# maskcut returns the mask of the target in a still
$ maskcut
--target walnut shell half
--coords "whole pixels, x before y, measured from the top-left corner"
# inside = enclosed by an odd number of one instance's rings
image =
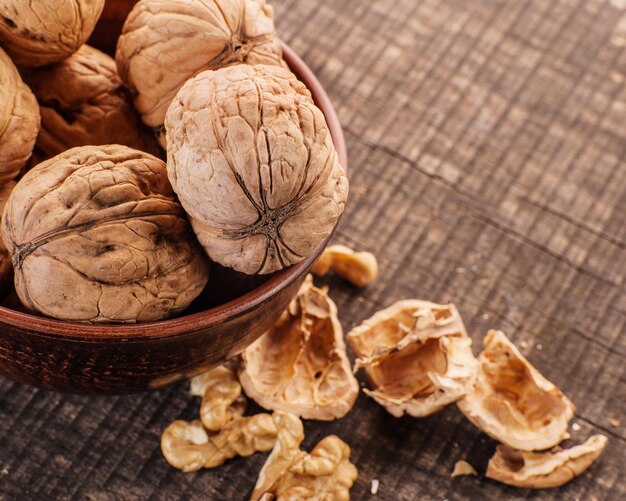
[[[310,274],[296,297],[272,328],[243,352],[239,378],[246,394],[264,408],[289,412],[307,419],[331,420],[342,417],[351,409],[358,395],[358,384],[352,373],[335,304],[324,291],[313,286]]]
[[[347,336],[357,358],[355,368],[364,367],[373,390],[363,390],[394,416],[399,417],[405,413],[417,417],[428,416],[464,396],[472,387],[476,379],[477,363],[472,353],[471,342],[458,311],[453,305],[441,305],[419,300],[403,300],[379,312],[352,330]]]
[[[23,82],[16,67],[6,53],[0,47],[0,185],[16,177],[31,155],[40,126],[40,114],[37,102],[32,92]]]
[[[585,443],[565,450],[558,448],[552,451],[536,453],[518,451],[505,446],[499,445],[494,456],[489,461],[486,477],[513,486],[526,488],[541,489],[561,486],[583,473],[601,455],[608,441],[607,437],[603,435],[593,435]]]
[[[185,309],[202,290],[208,278],[208,264],[190,229],[184,213],[169,185],[164,162],[148,154],[117,145],[74,148],[35,167],[22,178],[9,197],[2,220],[2,235],[11,255],[15,272],[15,286],[22,303],[33,311],[59,319],[94,323],[151,321],[171,316]]]
[[[116,59],[121,77],[135,95],[135,104],[147,125],[157,129],[163,125],[167,109],[182,85],[190,78],[204,70],[216,69],[235,63],[266,64],[282,65],[282,50],[275,36],[273,20],[273,9],[263,0],[203,0],[197,1],[173,0],[141,0],[130,13],[125,23],[117,46]]]
[[[314,251],[330,233],[344,208],[349,184],[337,155],[323,114],[315,105],[308,90],[285,68],[262,65],[237,65],[215,71],[207,71],[190,80],[181,89],[166,116],[168,147],[168,175],[200,241],[211,258],[223,265],[248,274],[267,274],[299,262]]]
[[[479,362],[478,379],[472,391],[456,404],[466,417],[481,430],[500,442],[512,448],[527,451],[549,449],[568,437],[568,424],[574,414],[575,408],[571,401],[556,387],[542,376],[521,354],[502,331],[489,330],[484,340],[484,349],[478,358]]]
[[[90,36],[103,9],[105,0],[3,0],[0,4],[0,43],[10,55],[18,66],[35,67],[57,62],[71,55],[83,45]]]
[[[42,125],[36,144],[38,149],[48,158],[54,156],[74,147],[86,145],[121,144],[158,156],[162,153],[151,131],[144,126],[132,104],[132,98],[118,76],[114,60],[109,56],[85,44],[73,55],[58,63],[24,73],[24,79],[35,95],[41,108]]]

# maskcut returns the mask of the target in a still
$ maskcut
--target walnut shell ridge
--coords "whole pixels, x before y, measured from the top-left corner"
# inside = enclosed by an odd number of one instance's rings
[[[89,38],[103,9],[106,0],[4,0],[0,4],[0,44],[6,50],[17,65],[28,67],[44,66],[64,59],[79,49]]]
[[[159,131],[162,127],[168,107],[178,91],[187,80],[202,71],[239,63],[284,65],[281,47],[275,35],[272,7],[263,0],[141,0],[129,14],[117,44],[116,59],[120,75],[126,84],[135,94],[135,105],[147,125]],[[162,147],[165,138],[160,134]]]
[[[200,241],[211,258],[223,265],[248,274],[266,274],[285,268],[309,256],[331,233],[344,208],[348,192],[348,181],[338,159],[324,115],[315,105],[308,90],[291,72],[278,66],[258,65],[237,65],[202,73],[190,80],[181,88],[168,112],[165,122],[168,146],[168,175]]]
[[[33,150],[40,125],[40,118],[39,107],[34,95],[22,80],[16,67],[6,53],[0,47],[0,185],[16,177],[31,155]]]
[[[158,156],[162,154],[151,131],[145,127],[132,104],[132,98],[117,74],[115,62],[111,57],[89,46],[85,45],[70,57],[58,63],[24,73],[24,79],[35,95],[40,105],[42,123],[36,146],[48,159],[74,147],[86,145],[121,144]]]
[[[164,162],[148,154],[119,145],[77,147],[40,164],[23,177],[10,195],[2,218],[2,236],[11,256],[15,273],[15,287],[20,299],[26,307],[38,313],[64,320],[97,323],[128,323],[157,320],[171,316],[185,309],[202,290],[208,278],[208,263],[168,182]]]

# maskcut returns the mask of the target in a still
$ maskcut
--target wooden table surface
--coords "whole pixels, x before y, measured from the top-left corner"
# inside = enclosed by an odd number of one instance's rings
[[[362,292],[334,279],[327,280],[345,330],[398,299],[415,297],[441,302],[453,301],[460,309],[478,352],[483,334],[492,326],[504,330],[544,375],[560,387],[577,404],[575,443],[596,432],[609,435],[609,446],[598,463],[564,488],[536,492],[505,487],[482,477],[449,478],[455,461],[465,458],[483,473],[496,444],[469,424],[453,405],[428,419],[394,418],[362,394],[348,417],[334,423],[306,422],[307,448],[327,434],[336,433],[349,444],[360,475],[351,493],[354,500],[369,499],[372,478],[381,481],[377,500],[464,500],[536,499],[557,500],[626,500],[626,78],[626,0],[274,0],[279,34],[309,63],[329,92],[345,129],[350,159],[351,199],[335,241],[378,254],[381,279]],[[188,396],[185,383],[156,392],[125,397],[95,398],[50,393],[0,378],[0,499],[190,499],[243,500],[249,495],[266,454],[231,461],[221,468],[184,475],[166,465],[159,450],[160,433],[173,419],[195,417],[200,402]]]

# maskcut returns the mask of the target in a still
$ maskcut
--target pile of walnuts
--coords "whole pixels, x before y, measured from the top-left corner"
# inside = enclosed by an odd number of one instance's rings
[[[24,307],[36,313],[63,320],[96,323],[128,323],[159,320],[181,313],[200,294],[209,279],[210,261],[249,275],[272,273],[304,260],[327,238],[343,211],[348,192],[348,182],[323,115],[308,90],[287,68],[274,28],[272,8],[263,0],[140,0],[128,16],[117,44],[116,60],[85,44],[105,7],[105,0],[0,0],[0,201],[4,207],[0,251],[1,292],[9,292],[12,271],[16,292]]]

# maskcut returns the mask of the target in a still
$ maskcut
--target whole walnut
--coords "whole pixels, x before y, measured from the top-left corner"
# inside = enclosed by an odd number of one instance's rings
[[[281,46],[275,36],[272,7],[263,0],[141,0],[129,14],[117,45],[116,60],[121,78],[135,94],[135,104],[146,124],[157,130],[161,144],[165,147],[165,138],[161,131],[167,109],[179,89],[187,80],[203,70],[215,69],[235,63],[266,64],[283,65]]]
[[[0,237],[0,299],[4,298],[11,288],[10,280],[13,270],[10,256],[7,248]],[[15,182],[11,181],[0,187],[0,214],[2,213],[11,192],[15,186]]]
[[[54,156],[76,146],[111,144],[121,144],[159,156],[161,151],[150,130],[144,126],[132,104],[132,98],[118,76],[115,61],[109,56],[85,44],[75,54],[60,62],[24,73],[24,79],[35,95],[41,108],[41,128],[36,145],[47,158]]]
[[[0,47],[0,185],[16,177],[20,170],[26,163],[31,155],[40,125],[40,114],[36,99],[30,90],[23,82],[16,67],[6,53]]]
[[[315,105],[308,90],[291,72],[278,66],[256,65],[237,65],[202,73],[190,80],[181,88],[168,112],[165,122],[168,146],[168,175],[200,241],[211,258],[221,264],[249,274],[267,274],[299,262],[314,251],[330,233],[343,210],[348,192],[348,182],[336,152],[323,114]]]
[[[92,32],[103,8],[105,0],[1,0],[0,5],[0,43],[18,66],[35,67],[57,62],[71,55],[84,44]]]
[[[164,162],[148,154],[119,145],[77,147],[44,162],[25,174],[10,195],[2,218],[2,235],[11,255],[15,273],[15,288],[24,305],[37,313],[65,320],[96,323],[112,322],[125,323],[157,320],[171,316],[185,309],[202,290],[208,278],[208,264],[190,229],[184,213],[168,182]]]

